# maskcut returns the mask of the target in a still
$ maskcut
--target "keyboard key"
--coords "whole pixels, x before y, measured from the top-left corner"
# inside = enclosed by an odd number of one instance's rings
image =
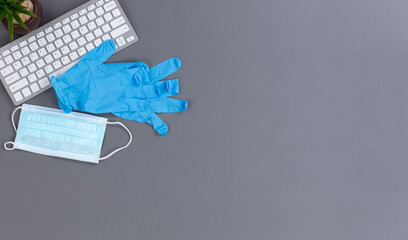
[[[66,24],[70,22],[69,18],[66,18],[62,20],[62,24]]]
[[[42,59],[41,59],[37,61],[36,64],[39,68],[42,68],[45,64],[44,60]]]
[[[57,50],[52,53],[52,54],[55,60],[56,59],[57,59],[61,57],[62,56],[60,51],[58,50]]]
[[[120,14],[120,13],[119,9],[116,9],[112,11],[112,13],[114,17],[118,17]]]
[[[38,41],[39,46],[41,46],[41,47],[46,45],[47,44],[47,40],[46,42],[45,38],[40,38]]]
[[[50,42],[54,41],[55,39],[55,37],[53,33],[49,33],[46,37],[47,41]]]
[[[92,34],[94,33],[89,33],[85,36],[87,41],[89,42],[95,39],[94,35]],[[80,45],[82,45],[81,43]]]
[[[80,25],[80,23],[76,20],[74,20],[71,24],[72,28],[75,29],[79,27]]]
[[[47,34],[52,32],[53,30],[53,28],[51,27],[49,27],[45,29],[45,33]]]
[[[9,64],[14,61],[12,57],[12,56],[9,55],[4,58],[4,59],[7,65],[8,64]]]
[[[79,15],[76,13],[72,15],[71,14],[71,18],[70,16],[71,20],[77,19],[75,18],[78,18]]]
[[[61,22],[59,22],[53,25],[54,29],[57,29],[61,27],[62,26]],[[38,37],[38,36],[37,35],[37,37]]]
[[[35,41],[36,37],[35,36],[31,36],[33,37],[28,38],[28,42],[30,42],[30,43],[34,41]]]
[[[12,67],[13,66],[8,66],[0,70],[0,72],[3,76],[7,76],[8,75],[14,71]]]
[[[38,42],[34,42],[29,45],[29,46],[32,51],[34,51],[38,49],[39,47],[37,43]]]
[[[88,22],[88,18],[87,20],[86,16],[83,16],[79,18],[79,20],[82,25]]]
[[[91,20],[95,19],[96,17],[95,13],[93,12],[89,12],[87,15],[88,19]]]
[[[18,102],[22,100],[23,98],[22,94],[19,92],[18,92],[13,95],[13,96],[16,102]]]
[[[88,11],[86,9],[83,9],[79,11],[80,16],[81,15],[83,15]]]
[[[34,93],[38,91],[39,89],[39,87],[37,83],[33,83],[30,87],[31,91]]]
[[[23,59],[21,60],[23,65],[26,65],[30,63],[30,61],[28,57],[23,57],[25,58],[21,58]]]
[[[80,47],[82,48],[78,49],[78,51],[77,51],[80,56],[83,56],[86,52],[85,48],[84,47]]]
[[[61,67],[62,67],[62,65],[60,61],[58,60],[54,62],[53,65],[55,69],[57,69]]]
[[[63,67],[51,74],[49,74],[49,75],[50,80],[52,76],[53,76],[57,78],[61,76],[68,70],[76,64],[77,64],[79,60],[80,59],[76,60],[70,63]]]
[[[96,9],[95,12],[97,15],[98,16],[102,15],[104,13],[104,9],[103,11],[102,7],[100,7]]]
[[[35,51],[33,54],[32,52],[29,56],[32,61],[34,61],[38,59],[39,57],[37,53]]]
[[[98,26],[102,26],[100,25],[104,24],[105,21],[104,21],[102,17],[100,17],[95,20],[95,21]]]
[[[9,86],[9,88],[11,92],[15,92],[20,89],[28,85],[28,82],[26,78],[22,79]]]
[[[44,36],[46,34],[42,31],[36,34],[37,38],[40,38]]]
[[[19,46],[22,47],[26,46],[28,44],[27,41],[21,41],[23,42],[19,43]]]
[[[71,52],[69,55],[72,61],[73,60],[74,60],[78,58],[78,54],[75,52]]]
[[[45,55],[44,59],[46,63],[49,63],[53,61],[53,59],[51,55],[50,54],[46,56]]]
[[[36,74],[38,78],[40,78],[46,75],[45,74],[45,73],[43,69],[41,69],[37,71]]]
[[[102,42],[103,41],[99,38],[94,41],[95,47],[98,47]]]
[[[128,43],[134,40],[135,38],[133,35],[131,36],[129,36],[126,40]]]
[[[111,26],[110,28],[109,24],[104,24],[106,25],[102,26],[102,29],[104,33],[106,33],[110,31],[111,30]]]
[[[105,21],[109,21],[108,22],[113,19],[113,17],[111,13],[108,13],[104,15],[104,16]]]
[[[110,23],[110,24],[112,28],[116,28],[124,23],[125,23],[125,21],[123,17],[118,17],[120,18],[117,18],[111,22]]]
[[[10,51],[8,50],[4,50],[6,51],[2,52],[2,56],[6,56],[6,55],[10,54]]]
[[[47,54],[47,50],[46,52],[45,48],[42,48],[38,50],[38,53],[41,57]]]
[[[101,1],[96,2],[96,6],[100,6],[103,5],[104,1],[103,0],[99,0]]]
[[[63,36],[64,34],[62,30],[61,29],[57,29],[54,33],[55,33],[56,38],[59,38]]]
[[[61,58],[62,63],[65,65],[69,63],[70,61],[68,57],[66,56],[65,56]]]
[[[17,50],[19,47],[18,45],[15,45],[10,48],[10,49],[12,52]]]
[[[116,38],[121,35],[124,34],[124,33],[129,31],[129,28],[127,24],[125,24],[114,30],[110,33],[112,37],[112,38]]]
[[[96,47],[91,43],[88,43],[86,46],[86,50],[89,51],[90,51],[94,48]]]
[[[46,73],[50,73],[54,70],[52,66],[50,65],[49,65],[44,68],[44,69]]]
[[[120,37],[116,39],[117,45],[119,47],[120,47],[126,44],[126,42],[124,38],[123,37],[122,35],[121,37]]]
[[[21,50],[22,54],[25,55],[29,54],[30,53],[30,49],[27,47],[23,47]]]
[[[102,30],[98,28],[98,29],[95,30],[94,33],[96,37],[98,37],[102,35],[103,34]]]
[[[28,76],[28,80],[31,82],[33,82],[37,80],[37,78],[35,74],[31,74]]]
[[[93,22],[88,23],[87,25],[89,29],[90,30],[94,30],[92,29],[96,28],[96,24]]]
[[[3,60],[0,60],[0,68],[2,68],[6,65],[5,64]]]
[[[17,60],[21,58],[22,56],[21,52],[19,51],[17,51],[13,53],[13,57]]]
[[[72,41],[72,37],[71,39],[70,35],[65,35],[63,38],[64,43],[67,44]]]
[[[78,44],[74,41],[75,42],[71,42],[69,45],[69,46],[72,51],[78,48]]]
[[[6,77],[5,80],[6,84],[8,84],[8,85],[18,80],[19,78],[20,80],[20,76],[18,72],[14,72],[14,73]]]
[[[17,70],[21,68],[22,67],[22,63],[21,65],[20,61],[17,61],[13,63],[13,66],[15,70]]]
[[[23,77],[29,74],[28,70],[25,68],[24,68],[19,71],[19,72],[22,77]]]
[[[67,46],[63,46],[61,49],[62,54],[64,55],[68,53],[69,53],[70,50],[69,49]]]
[[[80,33],[76,30],[72,32],[71,35],[73,39],[75,39],[79,37],[80,37]]]
[[[29,65],[28,64],[28,68],[30,72],[33,72],[37,70],[37,68],[35,64],[34,63]]]
[[[87,27],[85,26],[81,26],[83,27],[79,28],[80,33],[82,34],[86,34],[88,31]]]
[[[110,34],[107,34],[103,36],[102,39],[104,41],[109,40],[107,39],[111,39],[109,35]]]
[[[50,43],[50,44],[46,46],[47,51],[50,52],[54,51],[55,49],[55,47],[53,43]]]
[[[73,29],[69,26],[71,25],[64,25],[62,29],[63,29],[64,33],[68,33]]]
[[[115,8],[116,7],[116,3],[114,1],[110,1],[110,2],[106,4],[103,6],[105,10],[105,11],[109,11]]]
[[[22,95],[23,93],[24,97],[27,97],[31,95],[31,92],[29,88],[27,87],[22,90]]]
[[[44,79],[40,79],[38,82],[38,84],[39,84],[41,88],[43,88],[47,87],[50,83],[48,79],[49,78],[42,78]]]
[[[77,41],[80,46],[84,45],[85,43],[86,45],[86,41],[84,37],[82,37],[77,40]],[[71,50],[73,50],[72,48]]]
[[[93,10],[94,8],[95,10],[95,4],[93,4],[87,7],[88,12],[89,11]]]
[[[56,47],[57,48],[61,48],[64,44],[62,40],[61,39],[57,39],[54,43]]]

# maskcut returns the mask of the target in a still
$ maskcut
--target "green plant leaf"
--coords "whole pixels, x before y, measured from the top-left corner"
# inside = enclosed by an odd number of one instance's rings
[[[4,19],[4,18],[7,14],[7,12],[3,9],[4,10],[0,11],[0,21]]]
[[[20,26],[29,31],[29,30],[25,23],[24,23],[19,15],[16,11],[13,11],[13,14],[14,18]]]
[[[17,12],[25,14],[33,17],[38,18],[38,16],[31,12],[27,10],[23,7],[21,5],[15,8],[15,9]]]
[[[8,14],[12,15],[12,13],[10,9],[5,5],[4,8]]]
[[[11,13],[8,13],[7,16],[7,20],[8,24],[9,36],[12,43],[13,40],[13,17]]]

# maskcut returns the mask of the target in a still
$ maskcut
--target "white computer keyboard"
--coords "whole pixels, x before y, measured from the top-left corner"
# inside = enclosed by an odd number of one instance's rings
[[[5,46],[0,49],[0,78],[14,104],[18,105],[31,98],[43,92],[51,87],[50,81],[51,76],[59,77],[79,61],[84,54],[101,44],[104,40],[111,39],[115,41],[117,46],[115,53],[139,40],[117,0],[92,0],[69,12]]]

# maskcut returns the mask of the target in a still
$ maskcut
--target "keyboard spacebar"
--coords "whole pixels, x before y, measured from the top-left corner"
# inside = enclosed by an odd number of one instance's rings
[[[60,69],[49,75],[50,80],[52,76],[56,77],[57,78],[61,76],[72,67],[76,64],[77,64],[79,60],[77,60],[73,62]]]

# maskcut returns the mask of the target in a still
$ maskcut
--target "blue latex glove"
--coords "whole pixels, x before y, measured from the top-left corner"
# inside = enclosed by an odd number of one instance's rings
[[[173,58],[161,63],[155,67],[149,68],[144,62],[124,63],[104,63],[114,52],[116,48],[114,41],[108,40],[101,44],[98,48],[93,49],[82,57],[79,62],[59,78],[52,77],[51,81],[57,96],[59,105],[62,110],[67,113],[76,110],[94,113],[113,113],[119,117],[140,122],[145,122],[150,123],[157,132],[162,135],[167,134],[168,128],[166,124],[155,113],[178,112],[183,112],[187,107],[187,102],[183,100],[172,99],[167,97],[179,94],[179,84],[178,79],[163,81],[159,81],[176,71],[181,67],[181,61],[177,58]]]

